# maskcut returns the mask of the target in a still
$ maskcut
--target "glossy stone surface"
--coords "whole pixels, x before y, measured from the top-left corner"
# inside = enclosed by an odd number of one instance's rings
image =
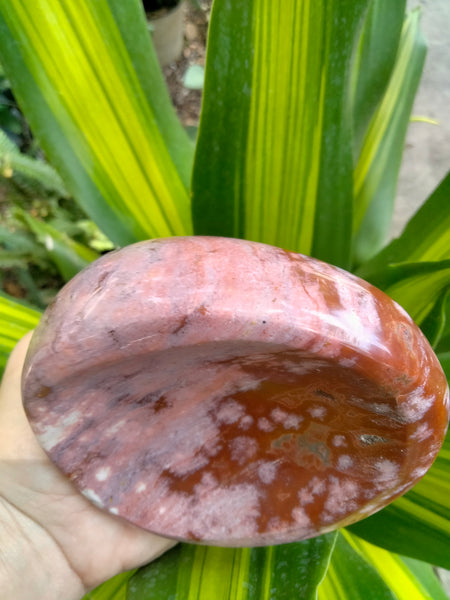
[[[374,287],[343,271],[313,259],[262,244],[224,238],[188,237],[156,240],[140,243],[102,257],[67,284],[47,311],[34,336],[24,372],[24,405],[33,429],[49,455],[90,500],[111,512],[161,535],[216,544],[252,546],[300,540],[355,521],[379,509],[410,488],[427,471],[439,449],[448,423],[448,390],[445,377],[427,341],[403,309]]]

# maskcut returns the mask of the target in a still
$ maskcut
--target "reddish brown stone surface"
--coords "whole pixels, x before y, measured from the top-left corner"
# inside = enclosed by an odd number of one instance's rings
[[[403,309],[377,289],[347,273],[316,260],[265,245],[233,239],[190,237],[147,241],[104,256],[68,283],[44,316],[34,336],[24,372],[24,404],[33,429],[49,455],[88,498],[100,506],[151,531],[176,538],[225,545],[256,545],[300,540],[355,521],[379,509],[410,488],[427,471],[439,449],[448,423],[448,389],[444,374],[427,341]]]

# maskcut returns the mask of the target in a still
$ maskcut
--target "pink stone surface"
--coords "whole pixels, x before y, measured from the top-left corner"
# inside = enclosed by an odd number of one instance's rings
[[[448,389],[444,374],[426,339],[402,308],[373,286],[339,269],[307,257],[258,243],[213,237],[181,237],[142,242],[102,257],[69,282],[46,312],[34,336],[27,359],[23,381],[25,411],[38,438],[50,457],[87,497],[97,505],[152,532],[183,540],[231,546],[256,546],[304,539],[362,519],[411,488],[427,471],[440,448],[448,424]]]

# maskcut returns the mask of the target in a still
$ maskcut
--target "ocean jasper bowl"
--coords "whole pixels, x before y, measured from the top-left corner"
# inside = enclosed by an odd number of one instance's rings
[[[259,243],[214,237],[179,237],[142,242],[103,256],[68,283],[45,313],[33,337],[23,376],[24,404],[29,421],[42,447],[79,490],[99,507],[155,533],[177,539],[226,546],[252,546],[290,542],[308,538],[354,522],[372,514],[412,487],[427,472],[440,448],[448,424],[448,391],[446,378],[427,340],[403,309],[378,289],[346,272],[311,258]]]

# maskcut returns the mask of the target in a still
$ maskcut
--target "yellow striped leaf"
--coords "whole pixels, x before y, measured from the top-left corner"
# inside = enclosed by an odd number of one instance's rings
[[[90,592],[85,595],[82,600],[127,600],[127,588],[129,580],[136,571],[135,569],[124,573],[119,574],[100,585]]]
[[[385,266],[396,263],[441,261],[450,258],[450,212],[449,208],[450,188],[450,173],[449,171],[431,195],[411,219],[400,236],[394,240],[378,254],[358,269],[357,274],[362,277],[382,284]]]
[[[381,247],[385,241],[391,222],[397,182],[407,128],[414,99],[420,79],[426,54],[426,47],[420,32],[419,21],[420,12],[416,10],[408,15],[404,24],[398,54],[388,87],[370,123],[355,167],[354,178],[354,260],[359,264],[371,258]]]
[[[430,565],[418,561],[408,560],[373,545],[353,535],[346,530],[342,530],[339,535],[326,577],[319,589],[318,600],[447,600],[447,597]]]
[[[403,306],[419,324],[422,324],[450,285],[450,212],[449,208],[450,188],[450,172],[438,186],[429,198],[408,223],[400,237],[394,240],[372,259],[357,270],[356,274],[384,290]]]
[[[1,0],[0,5],[0,58],[14,91],[49,158],[60,172],[72,193],[99,227],[116,243],[121,245],[149,237],[191,233],[190,205],[188,193],[192,148],[173,111],[151,43],[139,0],[39,0],[30,3],[25,0]]]
[[[394,67],[402,29],[406,4],[406,0],[372,0],[363,26],[353,67],[353,109],[354,131],[354,148],[355,156],[359,155],[364,137],[371,119],[383,97]]]
[[[438,357],[445,363],[448,370],[447,375],[449,382],[450,380],[450,366],[449,362],[450,356],[450,288],[446,294],[442,296],[438,305],[430,316],[432,317],[436,315],[441,321],[435,329],[438,329],[435,344],[435,350],[438,354]]]
[[[317,587],[324,577],[333,548],[336,534],[334,533],[302,542],[263,548],[222,548],[183,544],[179,545],[149,565],[140,570],[129,582],[127,600],[290,600],[295,597],[304,600],[315,600]]]
[[[414,320],[420,325],[422,324],[439,299],[450,287],[450,259],[439,261],[435,263],[424,263],[428,270],[400,280],[384,289],[395,300],[404,307]]]
[[[341,532],[338,532],[335,546],[326,575],[318,590],[318,600],[396,600],[394,594],[380,576],[376,568],[355,551]]]
[[[2,374],[8,357],[11,351],[19,339],[21,339],[25,334],[36,326],[40,317],[40,312],[0,292],[0,375]]]
[[[31,230],[36,236],[37,240],[43,245],[51,259],[58,269],[62,277],[67,281],[73,277],[81,270],[93,261],[99,258],[99,254],[90,248],[71,239],[65,234],[46,223],[21,210],[16,210],[16,215],[20,215],[23,220],[27,223]]]
[[[365,0],[329,0],[322,2],[311,0],[287,0],[281,3],[270,0],[252,0],[234,3],[227,0],[215,0],[211,19],[202,115],[193,173],[193,215],[195,232],[239,237],[269,243],[315,256],[345,266],[349,263],[351,239],[352,183],[353,161],[352,157],[351,116],[348,106],[350,87],[351,63],[357,31],[369,2]]]

